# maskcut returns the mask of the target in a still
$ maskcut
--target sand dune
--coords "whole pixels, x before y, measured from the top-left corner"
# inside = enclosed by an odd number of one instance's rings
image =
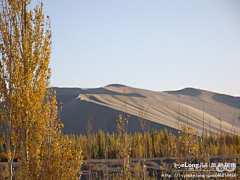
[[[64,132],[77,134],[86,132],[86,123],[88,118],[93,114],[93,126],[96,131],[99,129],[105,129],[110,132],[116,130],[116,120],[122,108],[122,91],[124,87],[126,90],[126,98],[127,110],[130,115],[129,122],[129,132],[142,131],[138,120],[141,104],[143,104],[147,110],[147,118],[150,122],[150,128],[167,128],[176,133],[180,129],[182,125],[193,125],[200,134],[203,129],[207,131],[217,133],[221,131],[231,133],[240,134],[240,98],[192,88],[186,88],[181,90],[160,92],[134,88],[132,87],[117,84],[113,84],[100,88],[91,89],[71,88],[54,88],[57,92],[57,100],[63,102],[63,110],[61,114],[61,117],[64,124]]]

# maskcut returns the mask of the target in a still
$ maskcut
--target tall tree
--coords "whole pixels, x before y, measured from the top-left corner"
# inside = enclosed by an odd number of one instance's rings
[[[77,155],[72,144],[64,140],[61,133],[62,125],[58,119],[57,102],[55,96],[55,92],[49,89],[50,71],[49,64],[51,52],[51,30],[49,16],[46,21],[43,14],[43,4],[39,2],[33,11],[29,8],[31,0],[0,0],[0,81],[0,119],[4,129],[6,149],[8,160],[8,178],[12,179],[14,175],[12,165],[16,152],[20,151],[20,160],[19,172],[15,175],[21,179],[40,179],[47,177],[62,179],[68,179],[66,172],[62,171],[63,165],[63,161],[72,161],[81,162],[81,156]],[[74,168],[69,171],[72,177],[74,173],[79,175],[79,169]],[[65,151],[71,154],[63,156],[61,148],[66,147],[70,147]],[[70,157],[75,153],[76,157]]]

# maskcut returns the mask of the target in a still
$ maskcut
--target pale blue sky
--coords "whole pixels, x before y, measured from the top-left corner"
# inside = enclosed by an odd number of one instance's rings
[[[86,88],[99,87],[114,83],[118,83],[140,88],[155,90],[159,91],[180,89],[186,87],[199,88],[217,92],[240,96],[240,0],[145,0],[67,0],[44,0],[44,14],[50,16],[52,22],[53,42],[53,48],[51,60],[52,75],[50,83],[54,86],[65,86]]]

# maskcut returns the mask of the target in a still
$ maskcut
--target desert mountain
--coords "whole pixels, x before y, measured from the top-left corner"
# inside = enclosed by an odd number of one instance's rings
[[[99,129],[106,130],[110,132],[116,131],[117,118],[122,108],[122,92],[125,87],[126,91],[126,101],[127,111],[130,116],[129,119],[128,130],[132,132],[141,131],[141,127],[138,118],[140,114],[145,114],[151,128],[159,129],[162,128],[167,128],[175,133],[180,129],[182,125],[186,126],[187,124],[194,126],[199,133],[203,130],[216,133],[223,131],[224,132],[240,134],[240,97],[236,97],[193,88],[186,88],[181,90],[160,92],[135,88],[118,84],[113,84],[104,87],[87,89],[77,88],[66,88],[54,87],[57,93],[57,101],[63,103],[61,115],[61,119],[64,124],[64,133],[73,133],[77,134],[82,133],[86,133],[86,124],[89,117],[93,115],[93,128],[96,132]]]

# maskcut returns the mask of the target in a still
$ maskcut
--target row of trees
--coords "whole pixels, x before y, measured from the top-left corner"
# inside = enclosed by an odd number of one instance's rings
[[[191,149],[191,156],[201,156],[204,152],[208,151],[210,156],[225,155],[236,155],[240,154],[240,138],[238,135],[220,134],[215,134],[211,133],[202,137],[195,136],[196,134],[192,135],[188,134],[186,139],[186,135],[182,135],[178,136],[174,135],[166,129],[157,131],[156,129],[152,129],[151,133],[144,133],[137,132],[133,134],[128,134],[129,141],[130,155],[133,158],[142,158],[144,155],[144,140],[146,143],[146,158],[163,157],[173,157],[180,156],[184,157]],[[99,129],[98,133],[94,133],[90,135],[91,142],[86,135],[65,135],[63,139],[68,139],[71,144],[75,147],[82,150],[82,153],[85,159],[89,156],[89,146],[91,146],[91,153],[90,157],[94,159],[101,159],[107,157],[111,159],[113,158],[117,158],[121,150],[118,144],[119,134],[114,132],[113,133],[105,132]],[[4,144],[0,143],[1,148],[0,152],[5,152]],[[17,160],[19,157],[17,155]]]
[[[85,135],[66,135],[62,138],[61,145],[52,147],[53,151],[57,151],[47,158],[46,154],[42,159],[43,163],[47,163],[51,164],[50,169],[44,171],[44,177],[49,177],[49,173],[53,175],[59,167],[62,171],[61,174],[69,174],[65,171],[69,171],[69,165],[75,162],[74,166],[80,168],[80,164],[76,163],[76,158],[79,154],[78,150],[82,149],[83,156],[88,159],[93,158],[116,158],[125,159],[126,163],[125,170],[122,166],[123,171],[121,176],[118,173],[118,177],[128,177],[132,174],[128,167],[131,158],[144,158],[144,151],[146,152],[146,158],[163,157],[178,157],[177,160],[183,162],[192,162],[192,160],[196,159],[200,162],[209,162],[211,156],[219,155],[220,156],[232,155],[232,156],[240,154],[240,137],[236,135],[222,134],[204,133],[199,136],[191,125],[187,127],[182,127],[182,131],[179,131],[179,135],[174,135],[166,129],[157,131],[153,128],[151,132],[143,133],[137,132],[133,134],[127,134],[123,136],[119,133],[110,133],[99,130],[98,133],[91,133],[89,136]],[[143,168],[142,174],[147,176],[147,171]],[[123,137],[127,137],[127,141],[119,141]],[[144,150],[144,143],[146,143],[146,149]],[[123,144],[127,144],[127,146],[123,146]],[[21,161],[21,158],[16,160]],[[51,177],[57,177],[56,175]]]
[[[130,154],[131,158],[140,158],[144,157],[144,140],[146,143],[146,158],[163,157],[173,157],[180,156],[184,157],[189,156],[202,156],[205,152],[209,152],[209,156],[224,155],[234,155],[240,154],[240,137],[237,135],[222,134],[204,133],[200,137],[198,133],[190,132],[189,127],[179,131],[180,135],[175,135],[170,131],[169,133],[167,129],[157,131],[156,129],[152,129],[150,133],[148,132],[144,134],[139,132],[132,134],[128,134],[130,150]],[[107,151],[107,156],[110,158],[117,158],[119,153],[122,149],[118,145],[119,133],[111,133],[100,130],[99,129],[98,133],[91,134],[91,142],[92,147],[91,158],[104,158]],[[75,142],[76,146],[82,147],[84,157],[87,157],[88,151],[89,142],[86,135],[69,135],[70,139]]]

